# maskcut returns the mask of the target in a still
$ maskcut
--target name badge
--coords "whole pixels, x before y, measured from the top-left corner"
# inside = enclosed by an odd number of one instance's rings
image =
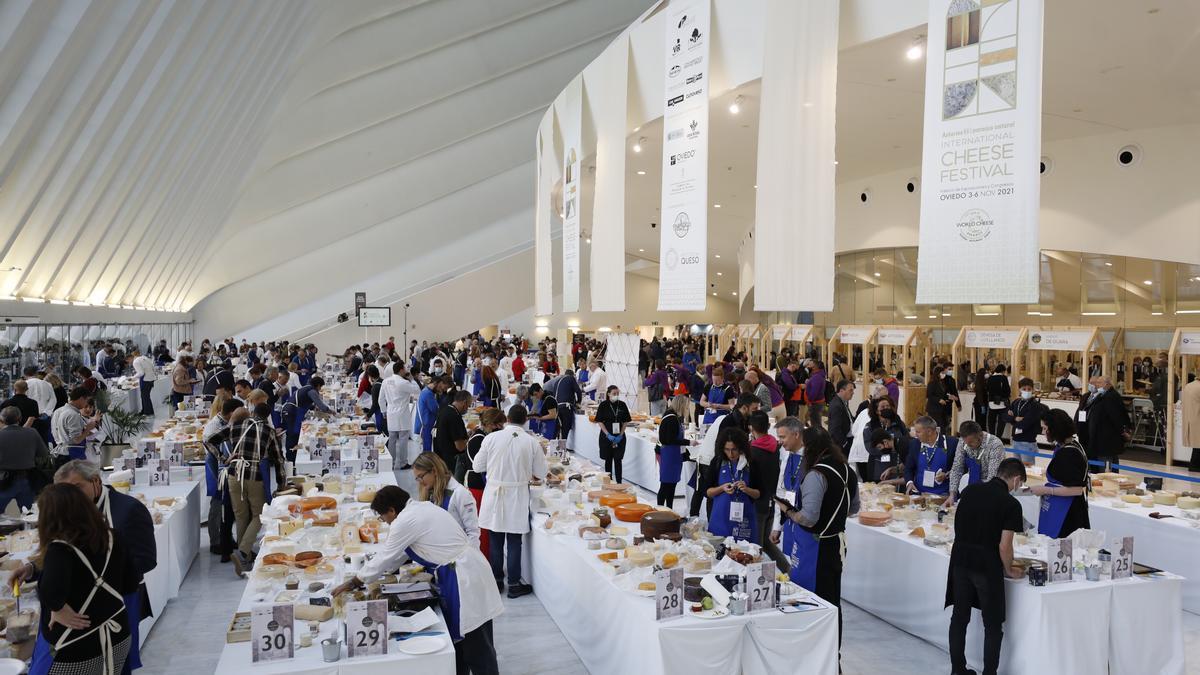
[[[1087,411],[1082,409],[1078,411],[1078,422],[1087,422]]]
[[[796,491],[788,491],[784,493],[784,500],[789,504],[794,506],[796,503]]]
[[[729,517],[731,521],[739,522],[743,522],[744,516],[744,503],[737,501],[730,503]]]
[[[936,472],[929,470],[925,470],[923,474],[922,486],[928,488],[933,488],[936,484]]]
[[[880,462],[886,463],[890,463],[891,461],[891,456],[890,454],[880,455]]]

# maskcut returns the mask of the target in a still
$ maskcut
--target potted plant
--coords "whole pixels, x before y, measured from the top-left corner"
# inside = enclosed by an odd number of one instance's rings
[[[96,392],[94,399],[97,411],[103,414],[101,427],[105,434],[101,455],[102,464],[107,465],[112,463],[112,458],[119,456],[130,446],[130,441],[149,429],[152,423],[152,416],[143,414],[139,411],[132,411],[116,406],[111,406],[108,390],[101,390]]]

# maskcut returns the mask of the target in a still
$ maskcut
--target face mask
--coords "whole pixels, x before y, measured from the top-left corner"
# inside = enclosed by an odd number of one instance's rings
[[[1095,389],[1096,393],[1102,395],[1107,390],[1103,387],[1099,387]]]
[[[948,374],[944,372],[940,374],[940,378],[942,378],[944,379],[947,375]]]
[[[880,411],[880,416],[884,418],[889,419],[895,417],[895,411],[889,409],[885,409]]]
[[[879,384],[883,384],[883,379],[881,378],[874,378],[874,383]]]
[[[1089,393],[1093,393],[1093,394],[1097,392],[1097,387],[1094,385],[1089,383],[1088,385],[1088,389]]]
[[[606,398],[610,401],[615,401],[619,398],[617,394],[608,394]]]
[[[1020,395],[1023,400],[1029,400],[1033,398],[1033,392],[1028,390],[1022,390]]]

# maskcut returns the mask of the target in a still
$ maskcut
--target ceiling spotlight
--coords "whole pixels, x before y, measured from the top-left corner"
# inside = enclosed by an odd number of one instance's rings
[[[758,189],[758,185],[756,184],[752,187],[754,187],[754,189]]]
[[[918,60],[924,55],[924,43],[922,37],[917,37],[913,42],[906,52],[906,57],[910,60]]]
[[[737,115],[740,111],[740,107],[744,100],[742,96],[738,95],[729,107],[729,113]]]
[[[721,255],[719,254],[715,254],[715,258],[721,258]]]
[[[635,143],[632,148],[635,153],[640,153],[642,150],[642,143],[646,142],[647,139],[645,137],[641,137]]]
[[[723,273],[721,272],[716,272],[717,276],[723,276]]]
[[[1110,262],[1104,262],[1105,266],[1112,267],[1114,263]]]
[[[713,205],[713,207],[718,209],[721,208],[721,204],[717,203]]]
[[[874,276],[878,278],[882,276],[880,272],[876,272],[875,271]]]
[[[637,175],[644,175],[647,173],[643,170],[639,170],[635,173],[637,173]]]
[[[1144,279],[1143,284],[1149,286],[1153,285],[1153,281],[1151,280],[1145,280]]]
[[[585,240],[586,244],[591,244],[592,242],[591,238],[586,238]]]
[[[735,291],[730,293],[735,296],[737,295],[737,292]]]
[[[718,295],[716,292],[713,292],[712,294],[714,297]]]

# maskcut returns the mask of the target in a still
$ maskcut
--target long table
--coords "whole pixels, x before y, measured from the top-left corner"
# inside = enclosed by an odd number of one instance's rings
[[[616,587],[593,551],[578,536],[549,534],[542,526],[547,516],[535,514],[531,533],[526,538],[526,572],[540,601],[591,673],[627,672],[643,674],[810,673],[833,674],[838,672],[838,610],[814,597],[821,607],[788,615],[774,610],[707,621],[689,616],[657,623],[653,598],[637,596]],[[638,523],[622,523],[633,534],[640,530]]]
[[[310,647],[301,648],[297,637],[293,659],[252,664],[251,646],[249,642],[226,644],[215,672],[222,673],[274,673],[292,675],[336,675],[352,673],[356,675],[388,675],[398,672],[419,673],[423,675],[452,675],[455,671],[455,653],[448,636],[448,630],[439,613],[438,623],[426,630],[441,632],[446,639],[443,648],[430,654],[412,655],[399,651],[395,640],[389,640],[387,655],[349,659],[344,641],[339,661],[331,663],[323,661],[320,640],[334,632],[341,636],[343,622],[336,617],[321,624],[318,636]],[[257,605],[271,601],[275,593],[283,588],[282,582],[276,584],[277,588],[265,593],[256,590],[257,581],[252,576],[246,586],[236,611],[247,612]],[[395,484],[394,476],[389,470],[359,482],[359,489],[369,486],[376,488]],[[308,630],[307,622],[296,621],[293,627],[293,635],[297,636]],[[343,562],[338,562],[333,583],[339,582],[344,569]],[[364,544],[364,550],[368,552],[377,549],[379,545]],[[343,515],[349,508],[360,508],[361,503],[343,507]]]
[[[1184,674],[1181,591],[1182,579],[1172,576],[1114,581],[1073,581],[1034,587],[1025,580],[1005,580],[1007,612],[1000,671],[1015,673],[1051,672],[1066,673],[1139,673]],[[948,652],[948,630],[951,611],[944,604],[949,557],[943,550],[931,548],[905,534],[864,526],[852,519],[847,522],[847,552],[842,589],[843,599]],[[983,627],[977,610],[968,629],[967,658],[972,668],[981,669]]]
[[[1126,508],[1112,508],[1105,499],[1089,500],[1088,510],[1091,529],[1105,531],[1109,541],[1132,535],[1135,539],[1134,551],[1137,562],[1178,574],[1187,574],[1191,576],[1182,580],[1182,608],[1192,613],[1200,615],[1200,575],[1196,572],[1200,563],[1200,529],[1192,525],[1193,521],[1183,519],[1177,507],[1157,505],[1149,508],[1131,504]],[[1036,525],[1040,510],[1038,496],[1023,496],[1019,498],[1025,519]],[[1158,520],[1149,517],[1149,513],[1157,511],[1177,517]]]
[[[622,465],[622,478],[624,482],[631,483],[656,494],[660,486],[658,464],[654,449],[656,442],[633,430],[628,430],[625,452]],[[600,466],[604,466],[604,461],[600,458],[598,441],[601,427],[588,419],[587,415],[576,414],[570,446],[576,454],[588,459]],[[687,471],[685,466],[684,476],[676,487],[676,497],[685,496],[686,475]]]

